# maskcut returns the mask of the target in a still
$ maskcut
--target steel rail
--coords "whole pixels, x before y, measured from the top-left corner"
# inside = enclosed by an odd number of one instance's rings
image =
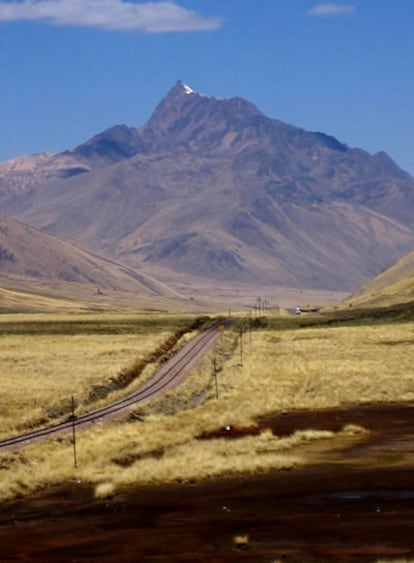
[[[72,417],[65,421],[46,427],[32,431],[8,439],[0,440],[0,448],[18,444],[24,442],[37,438],[43,437],[70,429],[73,425],[80,426],[97,421],[114,414],[128,407],[154,395],[164,388],[176,377],[180,370],[188,364],[208,342],[212,338],[215,333],[210,329],[198,337],[197,337],[189,349],[175,361],[171,365],[163,366],[149,382],[144,383],[142,387],[135,392],[131,393],[109,405],[78,416],[73,421]]]
[[[74,418],[70,417],[66,420],[59,423],[4,439],[0,441],[0,449],[26,443],[36,439],[43,438],[71,429],[74,425],[79,427],[96,422],[117,414],[142,401],[155,395],[172,383],[184,368],[188,366],[191,362],[218,334],[218,327],[215,325],[191,340],[183,352],[179,353],[157,371],[153,378],[144,383],[139,389],[108,405],[78,416]]]

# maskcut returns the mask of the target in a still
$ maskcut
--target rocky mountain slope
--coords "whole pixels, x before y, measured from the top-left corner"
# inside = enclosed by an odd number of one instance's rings
[[[74,149],[58,155],[39,155],[33,158],[32,171],[26,159],[0,164],[0,205],[3,212],[81,246],[98,252],[136,268],[144,267],[162,279],[209,279],[231,284],[237,281],[260,285],[278,285],[333,290],[352,291],[414,247],[414,180],[383,153],[371,155],[360,149],[353,149],[322,133],[312,133],[265,116],[252,104],[240,98],[220,99],[198,94],[179,81],[158,105],[148,122],[140,128],[113,127]]]

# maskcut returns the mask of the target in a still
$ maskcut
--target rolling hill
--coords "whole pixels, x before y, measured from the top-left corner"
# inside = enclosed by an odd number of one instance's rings
[[[79,296],[86,300],[96,299],[104,301],[113,293],[124,293],[142,298],[176,298],[177,294],[151,277],[108,259],[103,258],[76,247],[51,235],[5,217],[0,217],[0,285],[3,291],[0,301],[26,299],[27,295],[53,295],[57,296],[68,295]]]
[[[414,302],[414,250],[399,260],[389,268],[382,272],[360,288],[349,300],[350,303],[361,305],[391,305],[399,303]]]

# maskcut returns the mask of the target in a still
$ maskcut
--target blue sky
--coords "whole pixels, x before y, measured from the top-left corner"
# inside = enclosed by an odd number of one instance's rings
[[[179,78],[200,92],[219,97],[241,96],[252,102],[267,115],[313,131],[323,131],[354,147],[360,147],[373,153],[384,149],[401,167],[414,174],[414,0],[348,0],[325,2],[310,0],[180,0],[174,2],[147,2],[127,0],[0,0],[0,161],[33,152],[58,151],[73,147],[111,126],[121,123],[138,127],[148,119],[155,106]]]

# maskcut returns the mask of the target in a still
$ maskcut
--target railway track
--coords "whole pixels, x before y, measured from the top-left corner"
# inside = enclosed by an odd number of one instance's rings
[[[183,380],[190,369],[195,365],[217,340],[220,334],[218,325],[214,325],[190,341],[172,358],[161,367],[155,374],[137,390],[126,395],[122,398],[106,406],[88,412],[75,417],[71,416],[66,420],[59,423],[4,439],[0,440],[0,449],[17,449],[36,441],[72,430],[74,426],[78,428],[83,428],[100,422],[104,422],[114,418],[120,418],[128,413],[131,407],[141,402],[158,396],[177,385]],[[231,322],[227,321],[225,326],[230,326]]]

